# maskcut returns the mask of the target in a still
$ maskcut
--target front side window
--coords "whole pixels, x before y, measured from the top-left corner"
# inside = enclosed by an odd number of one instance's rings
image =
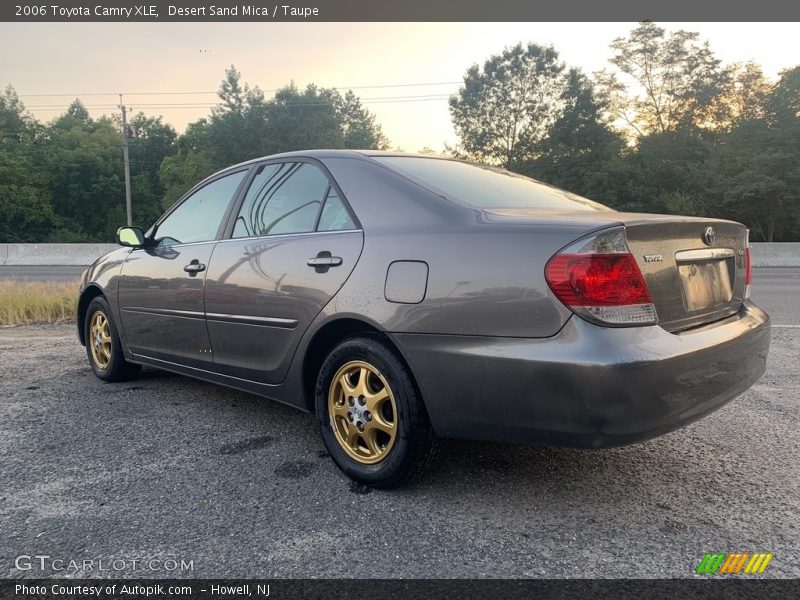
[[[206,185],[192,194],[175,209],[157,228],[155,236],[161,246],[189,243],[215,240],[228,206],[247,171],[243,170],[220,178]]]
[[[318,167],[308,163],[278,163],[260,166],[251,184],[236,219],[232,237],[237,238],[266,235],[310,232],[314,230],[322,202],[329,188],[328,179]]]

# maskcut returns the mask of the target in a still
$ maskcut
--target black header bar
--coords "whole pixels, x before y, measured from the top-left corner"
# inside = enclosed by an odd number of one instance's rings
[[[557,600],[600,599],[619,600],[634,599],[661,600],[726,599],[765,598],[779,600],[800,597],[800,580],[781,580],[744,577],[722,578],[711,576],[677,580],[654,579],[648,580],[475,580],[243,580],[164,580],[82,579],[0,580],[0,597],[4,600],[117,600],[303,600],[344,598],[348,600],[401,599],[449,600],[455,598],[462,600],[517,600]]]
[[[728,0],[721,2],[714,0],[387,0],[207,0],[4,0],[0,5],[0,22],[340,22],[490,22],[595,21],[599,22],[652,20],[660,22],[677,21],[748,21],[759,22],[800,20],[800,3],[783,0]]]

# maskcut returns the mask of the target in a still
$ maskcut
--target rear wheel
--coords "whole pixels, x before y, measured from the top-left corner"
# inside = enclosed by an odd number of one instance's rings
[[[91,301],[87,309],[84,325],[84,337],[90,365],[96,376],[106,381],[113,382],[127,380],[136,376],[140,370],[140,366],[126,361],[124,357],[118,333],[111,314],[110,308],[104,298],[100,296]]]
[[[391,488],[422,472],[431,461],[437,444],[423,404],[409,371],[386,342],[377,336],[359,336],[342,341],[329,355],[320,369],[315,392],[316,409],[322,438],[332,458],[344,473],[357,482],[376,488]]]

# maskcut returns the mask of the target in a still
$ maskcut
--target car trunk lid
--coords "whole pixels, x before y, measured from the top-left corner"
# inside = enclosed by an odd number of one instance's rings
[[[644,276],[653,297],[661,326],[670,331],[677,331],[723,318],[738,311],[745,298],[746,252],[747,229],[742,225],[734,222],[709,219],[698,219],[689,221],[662,222],[652,223],[645,220],[625,225],[629,246]]]
[[[545,219],[581,221],[596,231],[606,226],[624,225],[628,245],[645,279],[656,309],[660,326],[669,331],[679,331],[724,318],[737,312],[745,299],[747,229],[739,223],[717,219],[636,213],[580,211],[558,212],[521,209],[496,209],[486,212],[489,219],[495,221],[525,223]]]

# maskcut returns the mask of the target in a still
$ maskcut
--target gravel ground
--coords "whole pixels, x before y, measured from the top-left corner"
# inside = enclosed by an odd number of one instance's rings
[[[316,577],[690,577],[705,551],[774,551],[766,577],[800,577],[799,400],[800,328],[775,328],[767,375],[751,390],[707,419],[661,438],[621,449],[587,451],[459,442],[446,442],[433,470],[421,482],[395,492],[372,491],[352,485],[327,458],[311,417],[257,397],[146,368],[137,381],[107,385],[94,377],[71,325],[0,328],[0,577],[72,576]],[[15,556],[39,554],[66,560],[123,560],[124,569],[112,571],[16,570]],[[165,572],[168,559],[192,561],[193,570]],[[161,570],[147,571],[132,559],[159,559]]]

